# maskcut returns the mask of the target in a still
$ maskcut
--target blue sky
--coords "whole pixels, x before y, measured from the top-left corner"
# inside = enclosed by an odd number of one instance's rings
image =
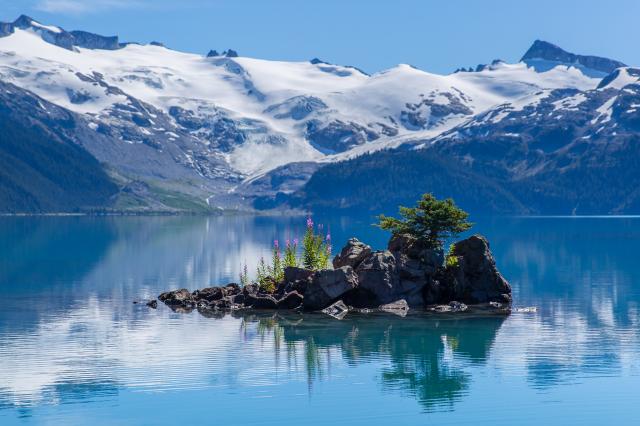
[[[171,48],[201,53],[214,49],[235,48],[242,55],[269,59],[306,60],[316,57],[335,63],[358,66],[366,71],[375,72],[403,62],[432,72],[447,73],[460,66],[471,66],[498,58],[516,62],[536,37],[553,42],[572,52],[612,57],[631,65],[640,65],[640,51],[637,47],[637,19],[640,14],[640,2],[636,0],[607,1],[539,0],[534,1],[518,0],[389,0],[208,0],[0,0],[0,20],[11,21],[23,12],[46,23],[59,25],[67,29],[83,29],[107,35],[120,35],[123,41],[161,41]]]

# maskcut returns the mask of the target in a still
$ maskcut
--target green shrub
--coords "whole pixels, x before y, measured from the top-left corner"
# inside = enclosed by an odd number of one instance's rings
[[[452,243],[449,248],[449,250],[446,256],[446,258],[445,263],[446,267],[457,267],[459,264],[459,260],[455,253],[455,244]]]

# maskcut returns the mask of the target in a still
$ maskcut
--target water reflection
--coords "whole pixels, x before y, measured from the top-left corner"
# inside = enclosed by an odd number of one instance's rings
[[[284,351],[286,356],[291,357],[291,351],[302,346],[306,367],[309,386],[312,387],[314,380],[321,380],[331,368],[329,354],[334,350],[350,365],[371,362],[385,362],[380,372],[380,380],[384,390],[396,390],[416,398],[427,410],[436,407],[450,407],[466,393],[471,375],[464,369],[467,364],[483,364],[486,360],[497,333],[505,317],[478,317],[474,318],[434,317],[416,314],[402,319],[390,314],[351,315],[340,321],[328,319],[323,315],[308,315],[298,316],[279,314],[263,314],[242,315],[244,329],[254,324],[260,336],[270,333],[274,340],[274,352]]]
[[[304,385],[310,403],[322,398],[326,383],[350,392],[345,377],[357,375],[352,381],[374,384],[367,396],[391,395],[415,402],[423,412],[455,411],[469,404],[482,403],[485,389],[532,391],[529,398],[610,378],[620,380],[640,375],[640,270],[637,266],[637,248],[640,241],[640,219],[518,219],[478,220],[477,230],[489,236],[499,267],[513,285],[516,304],[539,307],[537,314],[518,314],[505,318],[437,318],[412,314],[403,319],[391,315],[353,316],[339,322],[325,316],[242,313],[207,319],[195,312],[187,315],[175,314],[162,305],[157,311],[130,302],[135,299],[153,297],[167,288],[186,287],[192,289],[234,280],[245,259],[250,265],[267,252],[273,238],[300,234],[305,222],[299,218],[185,217],[177,218],[1,218],[0,223],[0,421],[4,412],[23,417],[44,406],[59,406],[107,401],[117,406],[127,400],[129,392],[202,392],[213,400],[230,392],[247,397],[256,387],[285,403],[287,398],[274,391]],[[386,236],[361,219],[325,219],[337,242],[354,234],[380,248]],[[632,395],[640,389],[629,385],[624,395]],[[348,408],[348,400],[331,402]],[[608,394],[617,396],[618,389],[610,388]],[[595,396],[587,394],[584,405]]]

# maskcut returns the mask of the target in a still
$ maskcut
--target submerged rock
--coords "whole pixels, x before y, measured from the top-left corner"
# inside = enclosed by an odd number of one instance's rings
[[[341,300],[339,300],[328,307],[322,310],[322,312],[335,318],[341,320],[346,316],[349,311],[349,307]]]
[[[429,308],[430,311],[444,313],[453,312],[451,313],[460,312],[464,312],[468,310],[468,306],[462,302],[453,301],[448,304],[444,305],[436,305]]]
[[[401,298],[401,300],[380,306],[379,309],[380,311],[392,313],[401,316],[406,316],[409,310],[409,306],[405,300]]]

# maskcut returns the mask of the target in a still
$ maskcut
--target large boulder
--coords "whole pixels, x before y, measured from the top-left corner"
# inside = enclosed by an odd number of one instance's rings
[[[280,283],[278,285],[276,292],[278,295],[282,296],[295,291],[303,295],[315,272],[312,270],[296,267],[286,267],[284,271],[284,280]]]
[[[378,251],[373,253],[368,257],[359,265],[357,270],[359,287],[359,293],[363,298],[373,294],[375,300],[364,300],[360,303],[349,298],[347,303],[353,303],[357,308],[370,307],[376,307],[380,305],[390,303],[399,299],[404,298],[399,294],[399,280],[396,270],[396,260],[392,253],[388,251]]]
[[[362,260],[357,269],[359,285],[356,298],[353,294],[348,295],[344,300],[356,307],[373,307],[390,303],[403,299],[410,307],[417,308],[425,306],[425,294],[430,299],[434,289],[437,289],[438,283],[435,279],[444,262],[443,250],[430,248],[423,242],[409,235],[394,235],[389,242],[387,251],[381,251],[372,253]]]
[[[358,287],[358,277],[350,266],[345,266],[336,269],[320,270],[315,273],[310,284],[305,288],[303,305],[305,310],[320,310],[328,306],[346,293]]]
[[[335,269],[345,266],[350,266],[355,270],[365,258],[371,255],[372,251],[371,247],[361,242],[356,238],[350,238],[339,254],[333,259],[333,265]]]
[[[250,307],[254,309],[278,309],[278,303],[274,297],[269,295],[260,295],[250,294],[245,296],[244,300],[244,304],[246,307]]]
[[[303,296],[296,291],[292,291],[286,295],[277,302],[278,309],[296,309],[302,306],[303,302]]]
[[[451,265],[446,268],[444,281],[447,288],[448,297],[469,304],[487,303],[492,302],[511,303],[511,288],[509,284],[502,276],[496,267],[495,261],[491,253],[488,242],[484,236],[475,235],[454,244],[454,253],[457,258],[457,264]]]

